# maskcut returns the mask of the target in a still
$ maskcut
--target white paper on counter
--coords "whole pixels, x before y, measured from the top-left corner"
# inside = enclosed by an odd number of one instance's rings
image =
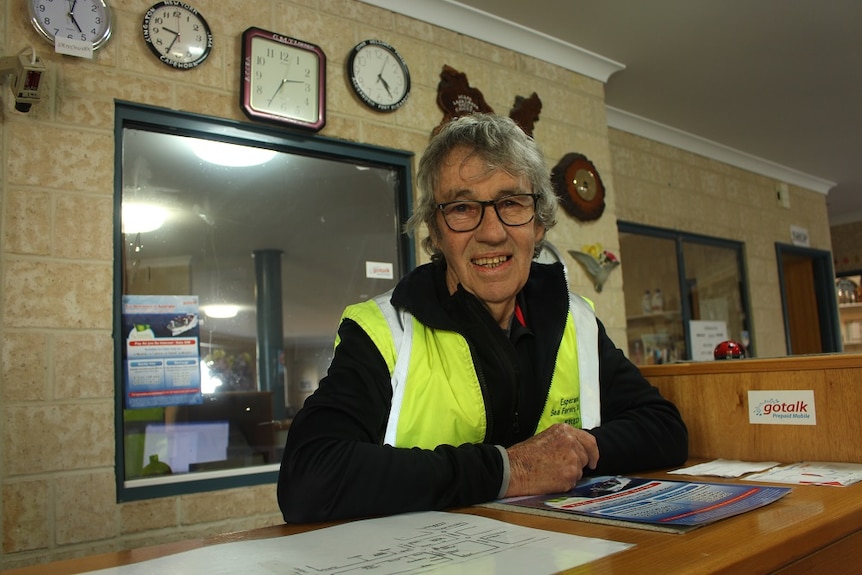
[[[715,476],[729,478],[739,477],[747,473],[757,472],[772,468],[779,465],[779,462],[751,462],[736,460],[717,459],[712,461],[706,462],[667,472],[671,474],[709,476]]]
[[[469,514],[437,512],[423,512],[357,521],[304,533],[276,538],[235,542],[209,546],[139,563],[89,572],[93,575],[237,575],[305,575],[325,573],[329,575],[358,575],[369,572],[379,575],[432,573],[452,575],[468,573],[472,575],[551,575],[629,548],[630,544],[528,528]]]
[[[786,483],[804,485],[847,486],[862,480],[862,464],[856,463],[830,462],[801,462],[774,468],[763,473],[755,474],[745,478],[745,480],[764,482]]]

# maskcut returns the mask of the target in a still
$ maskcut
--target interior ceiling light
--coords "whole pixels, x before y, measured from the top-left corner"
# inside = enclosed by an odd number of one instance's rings
[[[202,139],[193,139],[191,144],[193,152],[201,159],[209,163],[229,167],[248,167],[263,164],[272,159],[278,153],[273,150]]]
[[[155,231],[163,226],[168,217],[168,212],[164,207],[152,204],[128,202],[124,202],[122,208],[122,230],[124,234],[135,234]]]
[[[227,304],[213,304],[211,305],[202,306],[202,310],[209,318],[223,319],[232,318],[237,316],[240,306]]]

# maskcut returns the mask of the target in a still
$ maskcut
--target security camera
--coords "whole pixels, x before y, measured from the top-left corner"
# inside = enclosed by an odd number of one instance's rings
[[[33,50],[31,57],[21,53],[16,56],[0,58],[0,74],[12,76],[10,86],[16,100],[15,109],[20,112],[27,113],[33,103],[38,103],[41,97],[45,67]]]

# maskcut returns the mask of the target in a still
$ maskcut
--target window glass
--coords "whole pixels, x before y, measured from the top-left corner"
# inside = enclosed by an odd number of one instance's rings
[[[862,275],[848,275],[836,278],[836,290],[839,307],[839,314],[841,339],[844,352],[859,353],[862,349]]]
[[[683,240],[683,250],[685,265],[687,294],[691,310],[691,319],[707,322],[719,322],[725,324],[727,338],[742,343],[745,347],[750,348],[750,336],[741,287],[740,266],[737,250],[724,247]]]
[[[117,246],[118,251],[116,317],[119,494],[123,500],[274,480],[291,418],[317,386],[331,359],[335,334],[344,307],[390,289],[411,264],[411,244],[400,230],[408,210],[410,155],[400,152],[151,109],[118,105]]]
[[[630,233],[620,233],[621,258],[624,263],[625,283],[625,294],[629,356],[636,365],[649,365],[673,362],[687,357],[685,336],[683,326],[676,241],[672,238]]]
[[[688,360],[712,360],[714,347],[720,341],[731,339],[743,344],[751,356],[754,350],[747,312],[745,280],[742,265],[742,245],[735,242],[628,223],[619,222],[621,259],[624,263],[625,295],[629,358],[638,365],[660,364]]]

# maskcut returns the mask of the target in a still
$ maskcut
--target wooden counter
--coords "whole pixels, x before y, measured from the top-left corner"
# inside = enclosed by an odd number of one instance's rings
[[[763,573],[790,575],[821,573],[847,573],[848,566],[862,564],[862,483],[847,487],[797,486],[783,498],[765,507],[682,534],[675,534],[612,526],[476,507],[458,510],[524,526],[590,537],[633,543],[635,547],[567,572],[593,575],[647,573],[670,575],[712,573],[749,575]],[[3,575],[69,575],[128,564],[215,544],[258,538],[281,537],[330,525],[284,525],[153,547],[105,554],[8,571]],[[651,477],[668,477],[661,473],[651,473]]]
[[[843,354],[775,359],[750,359],[644,367],[643,372],[662,393],[678,405],[690,431],[690,456],[698,460],[721,458],[750,460],[862,462],[862,355]],[[458,510],[529,527],[631,543],[636,547],[569,571],[588,575],[647,573],[671,575],[711,573],[796,575],[820,573],[844,574],[862,565],[862,483],[846,487],[796,486],[785,497],[765,507],[681,535],[481,508]],[[280,526],[107,554],[7,571],[3,575],[68,575],[128,564],[215,544],[255,538],[280,537],[321,528],[328,525]],[[817,425],[767,425],[749,423],[747,390],[814,390]],[[644,476],[668,478],[662,472]],[[707,481],[721,481],[714,478],[698,478]]]
[[[791,462],[807,460],[821,461],[862,462],[862,354],[837,354],[769,359],[752,359],[645,366],[641,371],[665,396],[677,405],[689,429],[689,456],[693,458],[713,459],[772,460]],[[815,399],[816,425],[769,425],[749,423],[748,390],[813,390]]]

